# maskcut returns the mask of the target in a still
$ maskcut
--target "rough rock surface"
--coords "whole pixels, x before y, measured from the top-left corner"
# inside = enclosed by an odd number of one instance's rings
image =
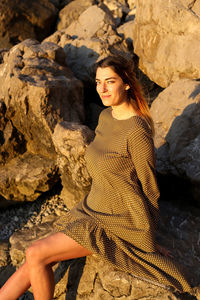
[[[33,0],[26,1],[14,0],[6,0],[0,2],[0,42],[1,48],[5,47],[9,48],[18,43],[28,38],[34,38],[40,40],[40,41],[50,34],[55,21],[58,10],[53,4],[51,0],[39,0],[41,1]]]
[[[14,46],[4,58],[4,63],[0,65],[0,89],[1,99],[4,103],[5,117],[12,122],[13,126],[21,133],[26,141],[26,147],[30,152],[37,153],[51,157],[55,156],[55,151],[51,139],[51,135],[57,122],[64,120],[70,121],[81,122],[84,118],[83,98],[82,83],[74,77],[70,70],[64,66],[65,54],[61,48],[51,43],[46,43],[40,44],[39,42],[31,40],[27,40],[15,46]]]
[[[95,4],[95,1],[93,0],[74,0],[65,6],[59,13],[59,18],[57,26],[57,30],[61,30],[66,28],[73,22],[78,19],[81,14],[82,13],[89,7],[94,4]]]
[[[8,162],[4,167],[0,168],[0,206],[5,206],[9,204],[14,203],[14,201],[33,201],[39,197],[43,193],[51,189],[54,184],[59,180],[58,169],[54,160],[48,158],[40,155],[34,155],[27,152],[20,156],[17,157]]]
[[[17,174],[15,171],[21,169],[16,165],[25,166],[29,163],[28,155],[23,157],[23,164],[17,156],[27,152],[37,155],[33,160],[38,159],[36,165],[41,162],[41,157],[46,157],[41,165],[48,165],[47,160],[52,159],[55,165],[57,155],[52,140],[52,134],[57,123],[65,120],[80,123],[84,120],[83,93],[83,85],[72,73],[65,65],[65,54],[62,48],[52,43],[42,43],[32,40],[27,40],[15,46],[3,56],[3,62],[0,66],[0,92],[1,96],[0,109],[0,140],[1,148],[0,152],[2,177],[1,178],[1,184],[8,183],[0,192],[2,199],[23,201],[21,200],[33,200],[40,192],[45,191],[47,187],[46,183],[51,181],[50,187],[53,183],[52,179],[58,180],[58,176],[49,176],[49,172],[53,171],[51,163],[46,171],[34,175],[38,179],[31,181],[29,175],[26,183],[18,183],[28,171],[27,167],[21,170],[21,174]],[[42,186],[36,182],[43,182]],[[14,190],[11,193],[11,186]],[[25,157],[28,159],[26,164]],[[14,188],[15,183],[18,187]],[[41,176],[44,176],[43,181]]]
[[[130,50],[132,48],[133,50],[133,41],[132,37],[133,37],[134,24],[135,24],[134,20],[132,20],[125,22],[125,23],[117,28],[117,31],[120,35],[121,33],[129,46]]]
[[[151,112],[155,125],[156,134],[155,139],[155,145],[157,149],[157,171],[163,174],[170,174],[170,173],[188,180],[192,185],[192,189],[193,195],[197,201],[199,201],[200,195],[200,116],[200,86],[199,81],[195,80],[183,79],[172,84],[162,92],[159,95],[153,103],[151,107]]]
[[[136,0],[127,0],[128,5],[131,10],[135,8],[136,6]]]
[[[89,191],[91,183],[91,179],[86,168],[85,164],[85,160],[84,156],[87,145],[91,142],[94,137],[94,132],[86,126],[65,121],[56,125],[53,136],[53,142],[55,146],[57,153],[57,165],[59,165],[60,172],[63,189],[62,190],[62,198],[66,200],[65,205],[70,209],[80,202]]]
[[[136,7],[133,8],[133,9],[129,11],[129,12],[126,16],[125,20],[126,22],[134,20],[136,15]]]
[[[6,115],[6,106],[3,100],[0,100],[0,147],[1,145],[0,154],[0,165],[4,165],[6,162],[20,154],[24,153],[26,150],[26,142],[22,133],[17,130],[15,126],[13,126],[12,121],[7,118]]]
[[[0,240],[0,268],[3,267],[7,266],[9,257],[8,252],[9,254],[9,246],[7,242],[3,240]]]
[[[200,4],[198,0],[192,0],[194,1],[186,0],[181,0],[181,2],[186,8],[191,10],[193,12],[199,16],[200,16]]]
[[[91,72],[92,68],[97,60],[106,56],[111,53],[128,52],[128,49],[125,41],[117,33],[115,29],[115,22],[111,15],[96,5],[93,5],[83,12],[80,16],[77,21],[75,21],[68,27],[64,30],[56,32],[45,40],[57,44],[63,48],[66,54],[66,63],[74,73],[76,77],[85,82],[94,82],[94,74]]]
[[[188,1],[184,0],[164,1],[160,0],[156,1],[156,6],[154,0],[137,0],[137,11],[136,15],[133,38],[134,44],[134,51],[139,57],[139,64],[142,71],[153,81],[162,87],[167,87],[170,83],[182,78],[186,78],[195,79],[200,77],[200,56],[199,52],[200,44],[200,38],[199,34],[200,30],[200,16],[193,9],[198,10],[197,8],[199,1]],[[189,5],[185,5],[187,1]]]
[[[65,33],[70,35],[73,36],[77,36],[80,38],[88,38],[101,35],[108,35],[108,31],[112,29],[112,25],[114,25],[113,20],[111,17],[100,8],[96,5],[93,5],[83,12],[80,16],[77,21],[75,21],[66,29]]]
[[[125,14],[127,14],[129,11],[129,9],[127,5],[126,1],[108,0],[104,0],[103,3],[104,6],[105,4],[106,8],[108,8],[115,20],[116,25],[118,26],[121,22],[121,21]],[[102,7],[103,9],[103,6]]]

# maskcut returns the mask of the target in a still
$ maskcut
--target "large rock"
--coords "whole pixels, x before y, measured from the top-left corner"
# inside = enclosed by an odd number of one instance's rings
[[[93,0],[74,0],[65,6],[59,13],[59,18],[57,26],[57,30],[61,30],[66,28],[73,22],[78,19],[81,14],[89,7],[93,5],[96,2]]]
[[[43,193],[51,189],[54,184],[59,181],[58,168],[53,160],[47,158],[40,155],[35,155],[26,152],[26,153],[13,159],[8,163],[4,166],[0,168],[0,207],[8,205],[13,203],[13,201],[32,201],[36,199]]]
[[[134,20],[132,20],[125,22],[125,23],[117,28],[117,32],[120,34],[122,34],[127,43],[127,44],[131,50],[131,47],[133,50],[133,32],[135,23]]]
[[[51,138],[55,125],[62,120],[80,122],[84,121],[83,94],[83,90],[82,83],[74,77],[70,70],[64,66],[65,56],[63,49],[52,43],[46,43],[40,44],[39,42],[31,40],[26,40],[12,48],[4,57],[4,63],[0,65],[0,83],[1,105],[1,111],[6,113],[1,113],[4,128],[1,128],[1,144],[8,143],[14,143],[17,138],[24,148],[33,153],[44,155],[48,157],[55,157],[55,150]],[[22,151],[15,144],[16,152]],[[10,139],[11,134],[16,139],[12,142],[14,138]]]
[[[94,75],[91,71],[97,60],[106,56],[112,53],[128,52],[127,46],[124,40],[117,33],[115,29],[115,22],[111,15],[96,5],[93,5],[83,12],[80,16],[78,20],[73,22],[67,29],[56,32],[51,36],[44,40],[55,43],[64,48],[66,55],[66,63],[74,73],[76,77],[85,82],[94,82]]]
[[[53,186],[59,179],[56,169],[56,162],[57,156],[52,137],[56,124],[63,121],[71,121],[81,124],[84,119],[83,94],[83,86],[81,82],[75,78],[71,71],[65,65],[65,54],[62,48],[57,45],[48,42],[40,44],[39,42],[32,40],[27,40],[15,46],[3,56],[3,62],[0,66],[0,92],[1,96],[0,107],[0,141],[1,147],[0,152],[1,164],[0,175],[1,181],[0,186],[1,204],[8,200],[7,204],[11,201],[30,201],[34,200],[43,192],[45,192]],[[33,156],[30,160],[30,152]]]
[[[70,26],[66,29],[65,33],[70,35],[73,36],[77,36],[80,38],[88,38],[101,36],[103,35],[108,36],[112,28],[115,24],[111,16],[103,10],[96,5],[93,5],[83,12],[77,20],[70,24]]]
[[[200,38],[199,34],[200,30],[200,13],[198,16],[198,6],[199,1],[188,1],[184,0],[164,1],[160,0],[156,1],[156,6],[154,0],[137,0],[136,6],[137,6],[136,20],[133,37],[135,53],[139,56],[139,65],[142,71],[153,81],[162,87],[167,87],[170,83],[178,80],[182,78],[188,78],[195,79],[200,77],[200,55],[199,51],[200,45]],[[193,7],[195,11],[194,14]]]
[[[86,168],[84,155],[87,146],[91,141],[94,137],[94,132],[86,126],[68,122],[64,121],[56,125],[53,136],[53,140],[57,153],[57,163],[59,166],[63,188],[61,194],[67,207],[70,209],[80,202],[89,191],[91,183],[91,179]]]
[[[193,196],[199,203],[200,195],[200,96],[200,86],[199,81],[186,79],[183,79],[172,84],[162,92],[159,95],[153,103],[151,107],[151,112],[155,125],[156,134],[155,139],[155,145],[157,149],[157,170],[162,174],[171,174],[188,180],[192,185]]]
[[[121,23],[121,22],[125,14],[127,14],[129,11],[129,9],[125,0],[120,1],[116,0],[103,0],[103,3],[109,10],[112,14],[115,20],[117,26],[118,25]]]
[[[54,5],[53,5],[51,0],[39,0],[41,1],[33,0],[26,1],[14,0],[6,0],[0,2],[0,41],[1,47],[11,47],[16,44],[28,38],[35,38],[39,40],[43,39],[49,35],[55,22],[57,13],[58,11]]]

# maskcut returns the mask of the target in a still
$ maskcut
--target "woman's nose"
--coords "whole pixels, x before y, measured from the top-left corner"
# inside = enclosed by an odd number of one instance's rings
[[[99,86],[99,90],[101,93],[106,91],[107,89],[107,87],[105,83],[103,83]]]

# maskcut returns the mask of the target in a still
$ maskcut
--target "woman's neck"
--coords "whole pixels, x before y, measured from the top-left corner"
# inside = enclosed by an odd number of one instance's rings
[[[137,114],[133,107],[130,103],[124,102],[126,103],[120,104],[122,105],[112,106],[112,116],[115,118],[120,120],[130,118],[132,116],[137,115]]]

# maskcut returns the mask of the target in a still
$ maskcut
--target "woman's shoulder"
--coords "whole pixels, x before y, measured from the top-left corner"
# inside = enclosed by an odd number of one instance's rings
[[[151,137],[152,137],[152,131],[149,125],[146,120],[142,117],[138,115],[139,116],[133,116],[135,117],[131,118],[131,126],[129,128],[129,135],[133,136],[140,135],[147,135]]]
[[[108,108],[103,108],[100,113],[99,116],[99,121],[102,119],[106,118],[110,116],[110,107],[106,107]]]

